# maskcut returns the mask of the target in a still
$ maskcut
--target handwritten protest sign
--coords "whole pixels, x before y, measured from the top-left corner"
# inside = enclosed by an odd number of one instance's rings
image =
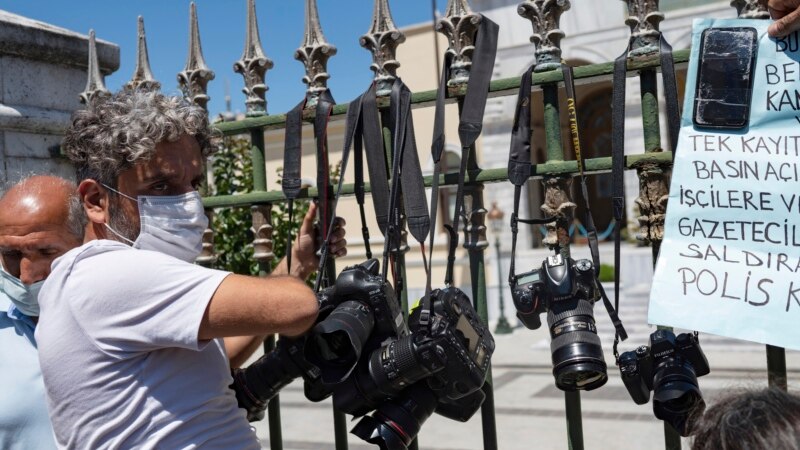
[[[651,293],[648,322],[667,325],[800,350],[800,36],[796,33],[780,41],[766,35],[768,20],[695,20],[680,134],[672,177],[665,227],[665,236],[657,263]],[[757,30],[758,44],[749,127],[739,130],[712,130],[694,127],[692,119],[701,31],[710,27],[752,27]]]

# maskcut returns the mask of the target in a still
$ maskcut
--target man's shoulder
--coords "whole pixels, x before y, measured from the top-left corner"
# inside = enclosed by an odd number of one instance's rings
[[[62,266],[73,267],[87,264],[98,270],[103,271],[109,270],[114,271],[125,269],[144,269],[155,270],[159,267],[176,265],[191,268],[203,269],[202,267],[187,263],[171,256],[159,252],[132,248],[128,245],[119,242],[108,240],[94,240],[72,250],[61,257],[55,260],[52,267],[54,271],[60,270]]]

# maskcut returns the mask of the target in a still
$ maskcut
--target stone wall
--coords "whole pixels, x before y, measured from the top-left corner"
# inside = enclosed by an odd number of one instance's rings
[[[59,155],[59,147],[65,128],[69,125],[72,112],[81,107],[78,95],[84,90],[87,78],[88,36],[40,22],[0,10],[0,186],[13,182],[31,173],[51,173],[71,178],[75,175],[68,162]],[[105,76],[119,69],[119,46],[98,39],[97,47],[100,69]]]

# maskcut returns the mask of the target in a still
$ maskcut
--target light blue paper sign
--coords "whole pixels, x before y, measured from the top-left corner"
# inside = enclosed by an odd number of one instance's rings
[[[800,350],[800,37],[797,32],[782,41],[771,38],[765,33],[770,20],[695,20],[680,134],[672,177],[665,226],[665,233],[652,285],[648,321],[653,324],[667,325]],[[696,128],[692,120],[702,30],[710,27],[752,27],[758,31],[758,46],[749,127],[743,130],[712,130]]]

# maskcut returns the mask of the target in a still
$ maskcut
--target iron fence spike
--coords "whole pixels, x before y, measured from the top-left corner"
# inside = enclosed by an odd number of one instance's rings
[[[570,0],[527,0],[518,6],[518,14],[531,22],[533,33],[530,40],[536,47],[535,54],[536,58],[535,71],[539,72],[557,69],[560,65],[562,53],[561,46],[561,40],[565,37],[565,33],[559,28],[561,15],[571,7]]]
[[[664,14],[658,11],[659,5],[658,0],[621,0],[627,3],[628,15],[625,22],[631,29],[631,34],[632,40],[630,52],[630,56],[638,56],[655,53],[659,52],[659,43],[660,35],[659,26],[660,22],[664,20]]]
[[[207,110],[207,104],[210,98],[207,94],[207,85],[209,81],[214,79],[215,75],[213,71],[206,65],[202,52],[195,2],[190,2],[189,40],[189,52],[184,70],[178,73],[177,78],[181,89],[185,98]]]
[[[138,32],[137,60],[135,70],[130,81],[124,85],[124,89],[152,89],[156,90],[160,89],[160,83],[154,78],[149,61],[143,17],[140,15],[138,18],[138,22],[137,26]]]
[[[467,83],[469,77],[473,53],[475,46],[475,38],[482,16],[473,12],[466,0],[449,0],[444,15],[436,24],[436,30],[447,37],[449,44],[447,53],[452,54],[451,77],[447,84],[451,86]]]
[[[758,0],[731,0],[730,5],[736,8],[738,18],[743,19],[769,19],[770,17],[767,7]]]
[[[274,67],[273,61],[266,56],[261,43],[255,8],[255,0],[248,0],[247,23],[244,52],[239,60],[235,62],[233,67],[235,72],[242,74],[245,84],[243,91],[247,98],[246,100],[247,116],[261,116],[267,113],[266,91],[269,89],[265,82],[266,72]]]
[[[79,96],[81,103],[91,106],[96,99],[110,95],[109,91],[104,84],[104,78],[100,71],[96,47],[96,41],[95,32],[92,28],[89,32],[89,51],[87,72],[88,74],[87,83],[84,90]]]
[[[307,106],[313,106],[319,94],[327,89],[327,80],[331,77],[327,70],[327,63],[329,58],[337,53],[336,47],[327,41],[322,31],[316,0],[305,0],[305,22],[304,37],[300,47],[295,51],[294,58],[305,65],[305,75],[302,81],[308,86],[307,91],[310,96]]]
[[[405,34],[399,30],[393,20],[389,6],[388,0],[375,0],[371,27],[369,31],[360,38],[360,45],[372,53],[373,61],[370,67],[375,74],[375,80],[377,84],[377,95],[382,96],[389,95],[393,81],[398,77],[396,72],[400,65],[396,57],[397,47],[406,40]]]

